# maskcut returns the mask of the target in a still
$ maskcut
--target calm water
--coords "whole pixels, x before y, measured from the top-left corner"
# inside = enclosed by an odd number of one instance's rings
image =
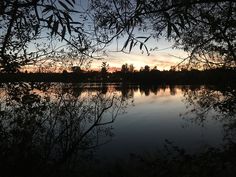
[[[124,114],[118,116],[116,120],[112,126],[114,135],[111,142],[105,145],[98,150],[98,152],[103,158],[118,157],[124,157],[131,153],[144,153],[153,152],[163,148],[166,139],[174,143],[173,144],[186,149],[189,153],[200,151],[207,146],[220,146],[223,142],[223,130],[222,123],[213,117],[217,114],[211,109],[206,117],[207,120],[203,122],[199,122],[193,118],[195,118],[194,112],[191,112],[194,108],[189,105],[181,88],[176,86],[171,90],[168,88],[160,88],[157,92],[147,91],[146,94],[139,89],[131,93],[132,104],[128,105]]]
[[[128,158],[130,154],[137,154],[154,153],[164,148],[167,142],[184,149],[189,153],[199,152],[205,148],[210,147],[219,147],[230,142],[235,142],[236,96],[236,90],[230,87],[218,88],[214,86],[148,86],[113,84],[86,84],[42,83],[16,83],[12,84],[1,84],[0,91],[0,111],[1,125],[0,129],[1,149],[1,158],[5,159],[10,158],[17,164],[20,159],[30,164],[34,163],[62,163],[76,157],[77,160],[85,157],[94,158],[101,162],[124,158]]]

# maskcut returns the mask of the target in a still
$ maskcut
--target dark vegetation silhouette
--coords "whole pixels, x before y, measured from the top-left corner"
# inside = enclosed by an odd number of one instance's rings
[[[106,77],[108,72],[109,66],[106,62],[103,62],[102,64],[100,74],[101,72],[101,77],[104,78]]]
[[[180,0],[176,1],[156,0],[90,0],[86,10],[74,0],[0,0],[0,7],[0,99],[0,164],[1,176],[129,176],[235,176],[236,159],[235,132],[235,87],[230,86],[235,84],[236,43],[236,3],[231,0]],[[188,112],[181,114],[184,120],[204,126],[204,122],[209,118],[209,111],[214,110],[217,114],[213,118],[223,122],[226,144],[219,149],[211,147],[198,154],[188,154],[182,149],[166,140],[166,147],[167,153],[160,152],[147,156],[136,154],[132,154],[129,160],[99,168],[96,163],[90,163],[93,153],[97,147],[110,141],[112,136],[111,125],[119,113],[126,108],[128,101],[132,100],[135,91],[139,90],[147,96],[151,93],[157,94],[161,88],[166,88],[170,84],[171,95],[176,93],[173,84],[207,84],[208,86],[180,86],[185,94],[185,101],[187,105],[191,105]],[[141,71],[135,72],[134,66],[125,64],[121,67],[121,71],[109,74],[107,63],[103,63],[100,71],[84,72],[81,68],[90,63],[92,59],[101,59],[102,53],[106,51],[106,46],[121,38],[125,38],[125,43],[117,51],[130,52],[137,46],[142,53],[149,55],[155,48],[148,47],[148,42],[153,39],[159,39],[163,37],[174,42],[174,48],[182,49],[189,52],[189,56],[183,59],[176,68],[180,65],[186,66],[184,70],[159,71],[151,68],[147,65]],[[22,66],[43,66],[47,64],[52,65],[60,64],[63,68],[72,67],[72,73],[65,70],[61,73],[20,73]],[[61,83],[57,86],[53,87],[52,81],[65,82],[90,82],[96,86],[96,82],[100,82],[99,89],[91,87],[85,88],[75,83],[65,84]],[[122,95],[109,94],[109,87],[105,82],[117,82],[122,83],[123,87],[115,87]],[[96,94],[82,96],[83,89],[93,90]],[[45,83],[9,83],[15,81],[37,81]],[[221,85],[221,88],[209,86],[209,84]],[[141,85],[134,87],[135,82]],[[201,72],[195,69],[203,69]],[[154,84],[161,84],[163,87]]]
[[[54,65],[59,64],[63,66],[72,65],[83,66],[90,62],[91,58],[101,58],[94,52],[100,52],[98,51],[106,45],[98,40],[101,36],[100,34],[94,34],[94,30],[91,29],[92,19],[86,10],[74,0],[68,0],[64,1],[60,0],[53,1],[49,0],[34,0],[30,1],[26,0],[2,0],[0,3],[0,40],[0,68],[1,72],[10,73],[18,72],[22,66],[35,66]]]
[[[73,72],[53,73],[0,73],[0,82],[5,82],[22,81],[29,82],[27,81],[40,82],[79,82],[83,83],[90,82],[96,82],[111,83],[117,82],[139,84],[184,84],[208,84],[225,85],[227,84],[232,85],[236,84],[236,69],[225,69],[221,68],[204,70],[199,70],[193,69],[191,70],[183,69],[180,71],[171,70],[167,71],[160,71],[156,69],[151,69],[147,64],[142,70],[138,71],[133,71],[133,64],[129,69],[127,64],[122,65],[121,70],[111,73],[108,72],[108,65],[105,61],[102,66],[100,71],[85,71],[80,69],[79,67],[73,68]]]
[[[126,41],[120,50],[130,52],[136,45],[141,50],[145,51],[150,54],[151,49],[155,49],[155,46],[149,50],[148,41],[153,38],[158,39],[164,36],[175,43],[174,47],[182,49],[190,53],[189,57],[183,59],[181,63],[185,63],[190,66],[203,66],[208,68],[215,67],[227,67],[225,68],[235,67],[236,62],[235,45],[236,32],[235,25],[236,17],[235,13],[236,3],[230,0],[181,0],[175,1],[155,0],[134,0],[121,0],[117,1],[111,0],[106,1],[100,0],[92,0],[92,7],[95,12],[95,17],[97,21],[98,31],[108,30],[112,35],[106,34],[112,38],[123,35],[127,36]]]
[[[185,150],[180,148],[176,146],[167,140],[166,145],[166,152],[159,152],[150,154],[146,154],[142,155],[132,154],[129,160],[124,162],[124,161],[119,162],[114,165],[109,166],[106,172],[101,176],[108,176],[110,175],[115,176],[124,175],[133,177],[136,176],[158,177],[173,176],[181,177],[184,176],[195,176],[210,177],[208,176],[225,177],[223,176],[229,177],[234,176],[235,172],[236,172],[234,167],[236,163],[234,158],[235,154],[235,144],[231,144],[226,146],[222,149],[212,148],[207,149],[201,153],[192,155],[185,152]]]
[[[231,86],[226,87],[222,86],[215,87],[213,86],[208,87],[200,87],[193,90],[187,90],[184,92],[185,96],[185,100],[186,104],[192,105],[188,109],[188,111],[181,116],[186,120],[202,126],[203,127],[209,117],[211,111],[214,109],[215,115],[210,116],[211,118],[219,121],[223,123],[224,133],[224,139],[232,143],[236,143],[236,131],[235,127],[236,109],[236,92],[235,87],[229,87]]]
[[[83,167],[82,162],[87,161],[91,158],[95,148],[110,141],[112,137],[111,125],[115,120],[117,115],[123,112],[127,103],[127,99],[121,97],[115,94],[107,95],[97,90],[94,95],[81,96],[81,90],[76,85],[66,84],[59,84],[55,85],[51,84],[33,83],[16,83],[14,84],[1,84],[1,94],[0,103],[1,107],[0,114],[0,137],[1,141],[0,146],[0,161],[1,176],[64,176],[73,175],[75,171],[82,173]],[[103,114],[107,114],[106,118]]]
[[[80,5],[74,0],[68,0],[64,1],[60,0],[53,1],[49,0],[2,0],[0,4],[0,21],[1,25],[0,46],[0,66],[1,72],[11,73],[19,71],[22,66],[29,65],[41,66],[46,64],[55,65],[59,63],[63,66],[71,63],[80,67],[90,62],[90,59],[96,58],[100,58],[100,53],[105,52],[105,47],[113,41],[121,37],[126,38],[126,41],[120,50],[129,52],[137,45],[141,51],[145,51],[149,54],[153,49],[148,47],[147,43],[152,38],[157,39],[165,37],[175,42],[174,47],[183,49],[190,53],[189,57],[183,59],[182,63],[199,67],[201,66],[206,68],[219,67],[228,68],[235,67],[235,40],[236,36],[235,25],[235,13],[236,3],[231,0],[178,0],[180,1],[150,0],[146,1],[140,0],[120,0],[116,1],[110,0],[100,0],[84,1]],[[141,36],[142,31],[147,35]]]

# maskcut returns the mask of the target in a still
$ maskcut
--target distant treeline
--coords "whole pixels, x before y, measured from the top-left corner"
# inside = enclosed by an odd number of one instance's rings
[[[157,70],[132,72],[126,72],[118,71],[113,73],[94,71],[89,71],[85,72],[85,71],[74,72],[68,73],[69,72],[59,73],[0,73],[0,82],[16,82],[20,81],[31,82],[122,82],[135,83],[140,84],[138,83],[153,84],[236,84],[236,69],[212,69],[210,70],[206,70],[202,71],[196,70],[187,71],[189,70],[181,71],[161,71]]]

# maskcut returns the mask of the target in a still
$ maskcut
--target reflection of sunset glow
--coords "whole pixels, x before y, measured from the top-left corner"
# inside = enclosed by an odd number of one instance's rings
[[[181,87],[176,86],[172,88],[168,86],[161,88],[163,87],[158,87],[154,89],[150,88],[148,88],[144,89],[137,85],[132,87],[123,88],[122,85],[118,84],[107,84],[93,83],[91,84],[86,84],[74,85],[61,84],[63,85],[57,84],[53,85],[45,92],[34,89],[32,92],[37,94],[43,97],[48,96],[53,100],[54,100],[58,99],[58,95],[60,95],[64,92],[61,90],[68,90],[67,94],[62,97],[66,98],[68,96],[69,99],[73,99],[70,97],[73,95],[72,90],[79,93],[79,97],[83,99],[84,99],[95,96],[99,93],[103,93],[107,96],[111,95],[124,96],[131,97],[137,99],[141,98],[140,102],[141,101],[144,101],[151,98],[147,96],[151,96],[152,99],[171,99],[169,98],[174,99],[179,98],[183,96],[183,91]]]
[[[181,98],[183,95],[183,91],[181,87],[176,86],[172,88],[169,87],[165,88],[159,88],[155,90],[153,89],[142,90],[140,89],[134,93],[134,99],[138,101],[140,103],[144,103],[148,101],[153,100],[155,102],[157,100],[162,101],[166,101],[175,100]]]
[[[154,100],[163,99],[174,99],[179,98],[183,96],[183,88],[178,86],[172,87],[167,86],[163,87],[148,87],[148,88],[137,85],[131,86],[123,86],[119,84],[103,84],[99,83],[83,84],[74,84],[53,83],[48,87],[47,91],[40,90],[36,88],[30,91],[31,94],[35,94],[39,95],[42,99],[49,99],[52,101],[56,101],[62,98],[65,100],[71,100],[79,98],[83,99],[81,100],[86,100],[87,98],[91,98],[101,92],[105,97],[105,95],[109,97],[113,95],[127,97],[137,99],[141,102],[145,102],[148,98],[150,101],[150,98]],[[2,100],[6,99],[7,93],[5,88],[0,88],[0,96]]]

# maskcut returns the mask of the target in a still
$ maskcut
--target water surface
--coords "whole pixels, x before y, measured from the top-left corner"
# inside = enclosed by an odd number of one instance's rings
[[[35,170],[50,169],[52,165],[67,166],[72,167],[71,163],[79,165],[87,159],[94,159],[98,162],[115,161],[119,159],[128,159],[131,154],[138,154],[153,153],[164,150],[167,144],[184,149],[188,153],[196,153],[210,147],[221,148],[230,142],[235,142],[236,92],[234,87],[198,86],[134,85],[130,84],[102,84],[94,83],[90,84],[58,83],[10,83],[0,85],[0,120],[1,158],[5,167],[23,169],[22,162]]]

